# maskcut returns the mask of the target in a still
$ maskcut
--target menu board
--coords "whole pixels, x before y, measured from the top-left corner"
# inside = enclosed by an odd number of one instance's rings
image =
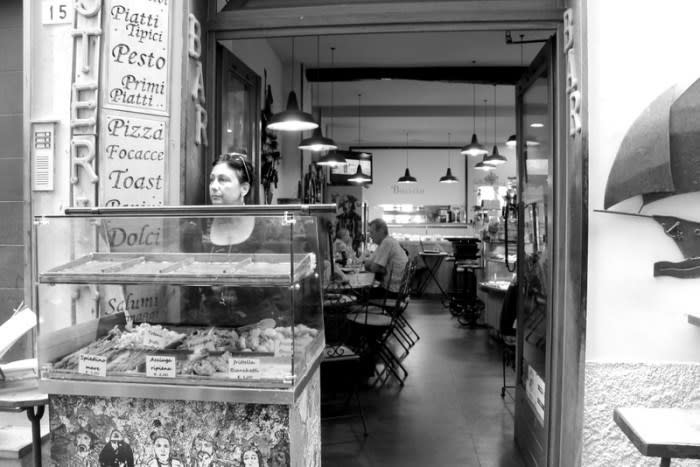
[[[101,180],[103,206],[113,207],[126,206],[156,206],[163,205],[165,200],[165,182],[167,131],[165,118],[153,118],[133,117],[129,115],[104,112],[103,118],[100,159],[103,165]]]
[[[164,115],[168,114],[169,78],[169,43],[170,9],[168,0],[107,0],[107,17],[106,77],[105,107]]]

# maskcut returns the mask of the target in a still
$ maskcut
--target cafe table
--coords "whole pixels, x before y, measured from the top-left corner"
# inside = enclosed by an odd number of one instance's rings
[[[661,458],[660,467],[669,467],[671,459],[700,459],[700,409],[660,408],[615,408],[613,416],[614,421],[640,452],[644,456]]]
[[[32,429],[33,466],[37,467],[41,467],[41,445],[40,422],[45,410],[45,406],[48,402],[48,395],[40,392],[36,384],[27,385],[25,384],[19,385],[15,385],[11,384],[4,387],[0,387],[0,411],[9,412],[19,412],[26,411],[28,419],[31,421]]]

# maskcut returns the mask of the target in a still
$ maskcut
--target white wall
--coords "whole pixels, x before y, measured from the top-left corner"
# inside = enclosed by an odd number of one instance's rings
[[[271,87],[273,98],[272,113],[280,112],[286,108],[290,84],[288,79],[291,65],[282,63],[277,55],[266,40],[253,39],[248,40],[223,41],[222,43],[235,55],[261,77],[262,87],[260,109],[264,105],[265,85],[265,71],[267,71],[267,82]],[[300,178],[300,152],[295,148],[299,140],[299,133],[290,134],[278,132],[278,148],[282,154],[280,164],[278,168],[279,176],[279,183],[273,199],[274,204],[278,198],[289,197],[296,197],[297,189],[297,182]],[[298,63],[294,67],[295,77],[295,86],[297,90],[297,98],[302,99],[299,90],[299,76]],[[308,96],[310,95],[308,89],[305,89],[305,99],[304,106],[307,111],[310,107]]]
[[[381,213],[380,204],[403,204],[463,206],[468,209],[468,213],[471,217],[471,207],[475,202],[475,191],[478,185],[490,183],[483,180],[487,173],[472,169],[474,165],[480,158],[466,157],[460,154],[458,149],[452,149],[450,165],[454,176],[459,179],[459,183],[453,184],[439,183],[439,178],[445,175],[448,162],[448,155],[445,149],[408,150],[408,164],[412,175],[419,181],[415,184],[398,184],[397,179],[404,174],[406,166],[406,149],[378,150],[369,149],[373,156],[373,167],[374,171],[373,182],[364,192],[364,199],[369,205],[371,217],[379,217]],[[498,178],[497,184],[505,184],[508,176],[515,175],[516,168],[515,157],[512,150],[503,145],[498,150],[509,159],[507,163],[497,168],[495,173]],[[465,207],[465,178],[467,181],[467,189],[468,198]],[[468,175],[465,177],[465,165],[468,166]]]
[[[675,244],[654,220],[594,211],[602,209],[607,178],[620,144],[631,124],[654,98],[675,83],[700,78],[700,61],[695,60],[697,44],[697,18],[700,13],[700,3],[695,0],[644,1],[632,0],[588,0],[588,69],[587,73],[589,149],[589,245],[583,450],[582,466],[658,465],[658,459],[642,457],[612,420],[615,407],[700,407],[700,327],[689,325],[685,312],[697,310],[700,279],[653,278],[653,263],[663,260],[678,261],[684,259]],[[700,222],[700,193],[669,198],[645,207],[643,212],[672,215]],[[611,209],[636,212],[641,204],[640,197],[619,204]],[[697,461],[674,461],[673,465],[697,465]]]
[[[700,3],[692,0],[676,0],[668,2],[640,2],[632,0],[609,2],[594,0],[589,2],[589,100],[590,208],[587,360],[700,361],[700,328],[688,325],[685,313],[696,309],[700,280],[653,278],[652,263],[663,260],[680,261],[682,256],[674,243],[653,220],[593,212],[602,208],[606,181],[616,153],[628,128],[651,101],[675,82],[700,78],[700,61],[690,58],[696,55],[697,37],[696,17],[700,12]],[[649,206],[644,212],[656,212],[700,221],[700,193],[666,199],[663,206]],[[617,209],[635,210],[641,199],[633,199]],[[633,12],[635,21],[628,20]]]

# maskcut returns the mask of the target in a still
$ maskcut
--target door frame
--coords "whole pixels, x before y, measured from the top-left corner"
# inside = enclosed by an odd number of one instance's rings
[[[561,312],[554,317],[550,364],[552,387],[558,389],[548,391],[549,414],[547,464],[551,466],[565,465],[578,466],[581,461],[583,414],[587,256],[587,178],[588,156],[585,143],[585,127],[578,144],[570,144],[567,138],[567,104],[565,63],[557,48],[554,52],[555,60],[552,72],[555,76],[554,112],[556,160],[555,211],[557,219],[553,226],[553,237],[562,240],[554,246],[558,261],[553,264],[552,283],[559,286],[552,290],[552,305]],[[217,12],[217,0],[209,0],[209,12],[206,27],[208,57],[213,58],[216,41],[220,40],[315,35],[363,34],[367,33],[550,29],[555,30],[556,44],[563,44],[563,15],[566,7],[573,3],[580,11],[580,17],[585,18],[585,0],[468,1],[349,3],[339,5],[296,6]],[[208,94],[212,88],[213,76],[207,76]],[[582,107],[586,108],[586,95],[584,91]],[[211,69],[212,60],[207,63],[207,70]],[[585,53],[585,42],[579,50]]]

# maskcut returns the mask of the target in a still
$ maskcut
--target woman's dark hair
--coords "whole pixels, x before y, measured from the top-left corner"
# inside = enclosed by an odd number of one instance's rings
[[[245,151],[235,152],[220,154],[214,162],[213,167],[221,163],[226,163],[237,175],[239,183],[248,183],[252,186],[254,181],[253,174],[253,167],[248,157],[245,153]]]

